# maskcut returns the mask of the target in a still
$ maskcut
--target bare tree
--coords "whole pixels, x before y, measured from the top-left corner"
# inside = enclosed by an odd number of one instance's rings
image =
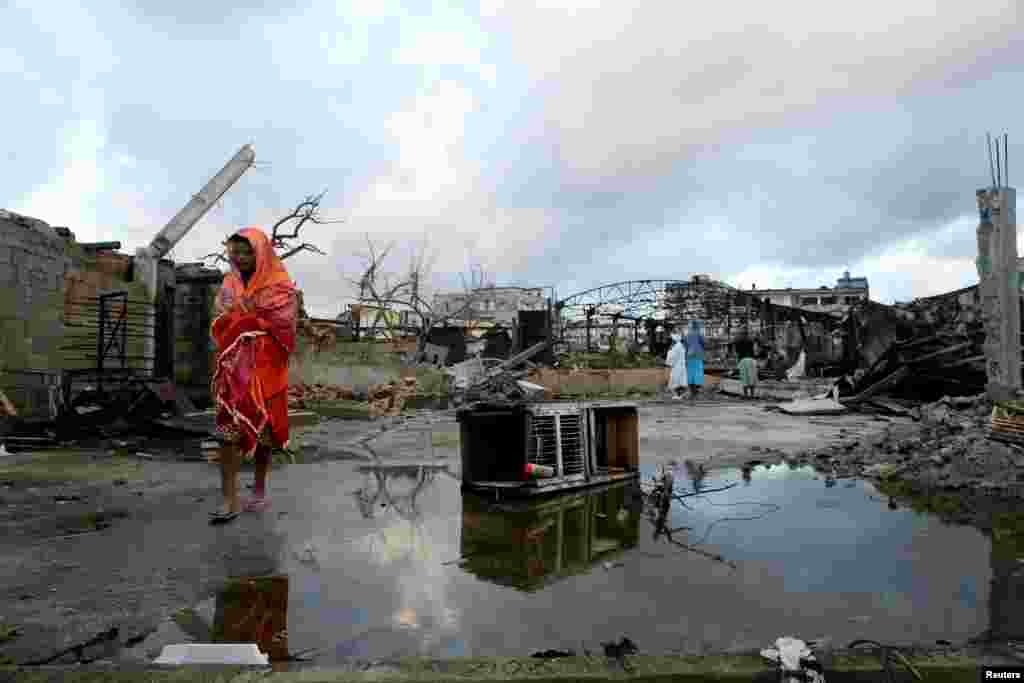
[[[295,243],[300,237],[300,230],[308,223],[319,225],[335,224],[345,222],[341,220],[324,220],[320,214],[321,203],[326,193],[326,190],[318,194],[307,196],[289,213],[281,218],[272,226],[270,238],[274,247],[279,253],[282,260],[289,258],[302,251],[309,251],[322,255],[327,255],[314,244],[307,242]],[[227,263],[227,259],[223,252],[219,252],[207,255],[202,258],[203,262],[210,261],[215,265],[222,262]],[[291,232],[286,233],[282,230],[294,220]]]
[[[361,302],[370,301],[376,310],[372,329],[376,329],[383,317],[388,335],[393,340],[406,331],[411,331],[417,338],[416,351],[411,361],[415,361],[423,357],[431,329],[438,325],[443,325],[452,320],[463,320],[471,313],[479,297],[477,291],[488,282],[484,269],[478,266],[471,268],[468,276],[462,275],[464,294],[457,306],[440,308],[429,300],[429,288],[425,286],[435,258],[428,249],[425,241],[413,252],[407,271],[398,277],[384,270],[384,259],[391,251],[395,244],[389,244],[382,249],[377,248],[367,235],[368,252],[364,257],[366,265],[360,278],[352,282],[359,288]],[[405,327],[389,313],[396,305],[412,314],[413,326]]]

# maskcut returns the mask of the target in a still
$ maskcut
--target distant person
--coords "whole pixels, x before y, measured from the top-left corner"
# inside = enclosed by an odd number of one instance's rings
[[[688,383],[692,400],[696,399],[699,389],[704,385],[704,370],[705,342],[703,322],[699,320],[691,320],[685,342],[686,350]]]
[[[231,269],[225,276],[215,304],[216,318],[210,328],[218,351],[211,387],[214,400],[217,427],[225,442],[220,455],[223,504],[212,516],[211,523],[226,523],[236,518],[241,510],[262,511],[267,507],[266,486],[273,447],[285,447],[289,439],[287,391],[289,358],[296,348],[296,329],[299,305],[297,290],[266,233],[259,228],[245,228],[226,241]],[[255,497],[244,501],[239,498],[238,475],[242,458],[255,461]]]
[[[755,350],[754,342],[750,339],[748,330],[742,329],[734,345],[736,353],[739,373],[744,398],[754,398],[754,392],[758,379],[758,367],[754,358]]]
[[[665,362],[671,369],[669,388],[673,393],[673,400],[681,400],[688,384],[687,371],[687,359],[686,348],[682,340],[681,334],[672,333],[673,345],[669,352]]]
[[[756,361],[767,361],[769,357],[769,347],[761,335],[757,335],[754,339],[754,344],[755,350],[754,357]]]

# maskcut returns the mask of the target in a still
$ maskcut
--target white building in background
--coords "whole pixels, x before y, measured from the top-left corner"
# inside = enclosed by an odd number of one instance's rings
[[[471,294],[464,292],[436,294],[434,298],[434,309],[437,314],[454,313],[461,310],[472,296],[472,306],[457,318],[466,321],[470,320],[511,326],[516,322],[518,312],[524,310],[547,310],[547,303],[543,288],[504,287],[487,287],[473,290]]]
[[[842,277],[838,278],[834,287],[823,286],[814,288],[757,289],[756,285],[747,292],[761,298],[766,298],[773,304],[801,308],[812,311],[842,314],[849,310],[850,306],[860,301],[869,299],[869,287],[867,277],[851,277],[847,270]]]

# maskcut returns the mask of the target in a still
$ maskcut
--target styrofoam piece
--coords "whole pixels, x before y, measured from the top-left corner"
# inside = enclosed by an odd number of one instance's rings
[[[217,664],[264,666],[269,665],[268,657],[260,651],[256,643],[183,643],[164,646],[160,655],[153,663],[158,664],[180,665],[187,664]]]

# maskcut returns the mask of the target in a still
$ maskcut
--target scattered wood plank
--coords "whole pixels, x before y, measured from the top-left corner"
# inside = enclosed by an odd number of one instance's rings
[[[905,365],[900,367],[881,380],[854,396],[839,400],[844,404],[851,404],[860,403],[883,390],[903,380],[909,373],[909,368]]]
[[[908,365],[917,366],[945,355],[954,353],[965,350],[973,346],[972,342],[964,342],[962,343],[947,347],[914,359],[907,362]]]

